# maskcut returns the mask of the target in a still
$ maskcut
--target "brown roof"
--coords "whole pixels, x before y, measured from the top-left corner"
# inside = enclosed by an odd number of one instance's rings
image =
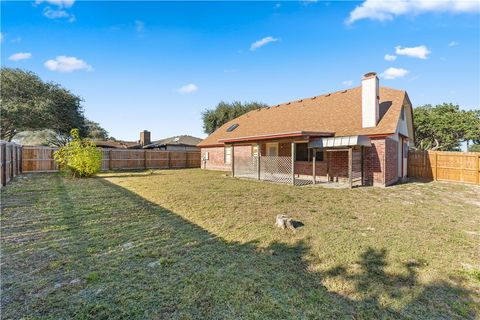
[[[191,146],[195,147],[196,145],[202,141],[202,140],[203,139],[188,135],[179,135],[181,136],[176,136],[154,141],[150,144],[143,147],[144,148],[151,148],[168,145],[176,145]]]
[[[96,140],[98,141],[93,141],[97,147],[110,148],[131,149],[136,149],[141,148],[141,146],[138,142],[132,141],[112,140],[105,140],[107,141],[101,140]]]
[[[280,134],[308,132],[323,134],[330,132],[337,136],[360,135],[373,135],[390,134],[395,132],[399,118],[401,108],[404,102],[408,97],[405,91],[382,87],[380,89],[380,120],[376,127],[368,128],[362,128],[361,87],[351,89],[286,103],[279,105],[251,111],[226,123],[197,145],[201,146],[220,145],[226,140],[246,137],[275,135]],[[233,124],[238,124],[237,128],[230,132],[225,131]]]

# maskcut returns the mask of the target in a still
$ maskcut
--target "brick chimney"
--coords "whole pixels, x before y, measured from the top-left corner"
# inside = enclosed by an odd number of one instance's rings
[[[149,145],[151,143],[151,139],[150,132],[146,130],[145,130],[141,132],[140,133],[140,143],[142,146]]]
[[[362,79],[361,85],[362,97],[362,128],[374,127],[378,124],[379,116],[379,80],[375,72],[369,72],[364,75]]]

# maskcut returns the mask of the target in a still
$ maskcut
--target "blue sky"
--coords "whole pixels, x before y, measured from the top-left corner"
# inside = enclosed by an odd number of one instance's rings
[[[405,0],[401,3],[372,1],[357,2],[132,2],[90,2],[67,0],[1,2],[1,66],[24,68],[36,72],[42,79],[57,82],[83,98],[86,117],[98,122],[117,139],[135,140],[143,129],[151,130],[153,140],[182,133],[203,137],[201,112],[216,105],[221,100],[259,101],[274,104],[356,86],[365,72],[376,71],[381,75],[381,85],[407,90],[414,106],[430,103],[454,102],[466,109],[480,108],[480,2],[448,0],[443,2]]]

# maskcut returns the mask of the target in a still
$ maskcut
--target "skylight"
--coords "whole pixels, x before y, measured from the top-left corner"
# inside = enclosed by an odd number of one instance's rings
[[[238,127],[238,124],[233,124],[229,127],[228,127],[226,131],[228,132],[232,132],[234,130]]]

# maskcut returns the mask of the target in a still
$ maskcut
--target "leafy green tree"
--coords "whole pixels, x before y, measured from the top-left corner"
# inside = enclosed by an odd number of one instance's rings
[[[54,156],[55,161],[59,164],[59,166],[62,171],[75,177],[89,177],[97,173],[101,169],[102,159],[102,152],[97,148],[95,144],[88,139],[84,139],[80,138],[79,131],[78,129],[71,129],[71,141],[64,146],[55,151]]]
[[[416,147],[423,150],[435,150],[450,151],[459,150],[462,142],[467,142],[480,140],[480,114],[479,110],[468,111],[460,110],[459,106],[449,103],[434,106],[428,105],[420,106],[414,109],[414,117],[415,131]]]
[[[108,140],[109,138],[108,132],[102,127],[101,127],[99,123],[86,119],[85,123],[86,131],[86,137],[93,140]]]
[[[267,107],[268,105],[258,102],[247,102],[243,103],[236,101],[229,103],[221,101],[214,109],[206,110],[202,113],[203,123],[204,132],[208,134],[212,133],[224,124],[231,120],[252,110],[258,109],[263,107]]]
[[[476,143],[476,144],[471,145],[468,149],[469,152],[479,152],[480,154],[480,144]]]
[[[6,68],[1,68],[0,72],[1,92],[0,96],[1,126],[0,135],[3,140],[11,141],[15,134],[22,131],[33,131],[47,129],[51,129],[58,134],[68,134],[72,128],[80,128],[81,133],[85,133],[83,110],[81,104],[81,98],[73,94],[66,89],[55,83],[44,83],[35,73],[18,69]]]

